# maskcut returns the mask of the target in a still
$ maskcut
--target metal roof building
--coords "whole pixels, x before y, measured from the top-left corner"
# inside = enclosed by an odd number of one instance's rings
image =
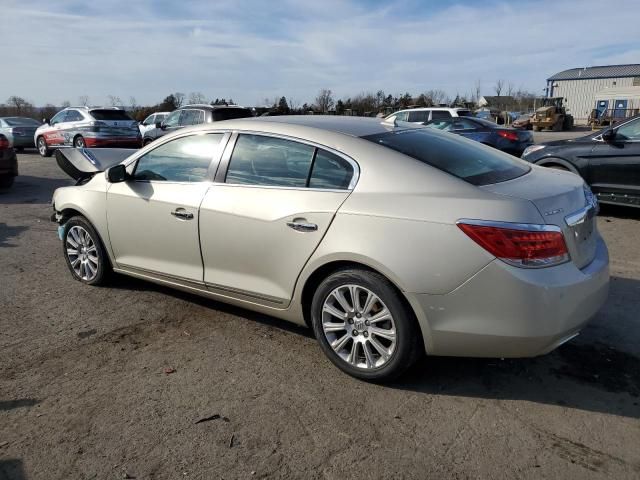
[[[596,66],[581,68],[574,68],[557,73],[548,78],[546,91],[548,97],[564,97],[566,106],[575,119],[576,123],[586,123],[593,109],[597,108],[596,104],[597,100],[596,96],[606,89],[610,88],[631,87],[640,87],[640,64],[628,64],[624,65]],[[635,106],[630,104],[627,98],[616,98],[605,108],[618,110],[616,115],[631,116]]]

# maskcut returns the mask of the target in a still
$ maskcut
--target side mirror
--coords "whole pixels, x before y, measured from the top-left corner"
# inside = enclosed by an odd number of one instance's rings
[[[613,129],[609,129],[604,132],[603,131],[602,137],[603,141],[607,142],[611,142],[615,140],[616,135],[616,131]]]
[[[42,120],[43,124],[50,124],[50,119],[48,118],[43,118]]]
[[[119,183],[124,182],[127,178],[127,174],[125,165],[120,164],[114,166],[107,170],[107,178],[110,183]]]

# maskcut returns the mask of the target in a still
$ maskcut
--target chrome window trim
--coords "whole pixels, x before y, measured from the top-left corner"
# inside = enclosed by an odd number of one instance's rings
[[[297,137],[277,133],[248,130],[242,130],[234,129],[234,135],[232,140],[226,145],[229,150],[229,154],[228,161],[225,166],[224,177],[220,183],[224,183],[227,185],[245,187],[249,186],[275,189],[298,189],[307,191],[311,190],[316,191],[337,191],[341,192],[352,191],[356,186],[360,176],[360,166],[355,160],[344,153],[322,144]],[[240,134],[256,135],[277,138],[303,144],[329,152],[347,161],[353,167],[353,174],[348,186],[344,189],[329,189],[300,187],[291,187],[275,185],[258,185],[231,183],[227,183],[225,180],[233,150],[238,137]]]

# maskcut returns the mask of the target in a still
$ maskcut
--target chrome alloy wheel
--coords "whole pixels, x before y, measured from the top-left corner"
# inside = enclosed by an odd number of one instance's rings
[[[90,281],[94,279],[98,273],[99,261],[98,254],[95,242],[87,231],[80,226],[75,225],[68,229],[65,242],[66,244],[66,252],[70,265],[77,276],[86,281]]]
[[[39,137],[37,141],[37,146],[39,153],[43,156],[45,155],[47,151],[47,147],[45,139],[43,137]]]
[[[355,367],[366,369],[371,369],[380,367],[390,360],[395,350],[396,344],[396,333],[395,324],[390,311],[377,295],[367,288],[357,285],[343,285],[333,290],[324,301],[322,312],[322,326],[326,339],[333,350],[346,362]]]

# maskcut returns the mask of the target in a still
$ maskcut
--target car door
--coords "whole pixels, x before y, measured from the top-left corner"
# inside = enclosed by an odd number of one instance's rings
[[[64,143],[67,145],[72,146],[74,137],[82,133],[81,127],[85,126],[84,123],[86,121],[83,115],[77,110],[69,109],[65,118],[62,130],[62,134],[64,138]]]
[[[107,192],[107,219],[111,246],[118,267],[136,272],[149,272],[183,280],[201,283],[204,279],[199,237],[199,207],[209,187],[222,150],[230,134],[216,133],[200,133],[177,137],[165,142],[143,155],[127,168],[131,174],[127,181],[110,185]]]
[[[65,141],[64,132],[66,124],[65,120],[67,115],[67,110],[63,110],[54,116],[50,121],[49,128],[47,128],[43,134],[44,137],[48,146],[60,146],[64,145]]]
[[[200,211],[202,255],[205,269],[204,280],[210,290],[228,296],[284,308],[290,301],[297,277],[329,227],[339,207],[348,197],[358,175],[357,165],[351,160],[327,149],[296,140],[273,136],[241,133],[234,135],[227,148],[215,183],[207,192]]]
[[[615,192],[620,193],[626,192],[640,198],[640,117],[622,124],[615,129],[615,137],[610,141],[598,141],[589,155],[589,182],[597,193]]]

